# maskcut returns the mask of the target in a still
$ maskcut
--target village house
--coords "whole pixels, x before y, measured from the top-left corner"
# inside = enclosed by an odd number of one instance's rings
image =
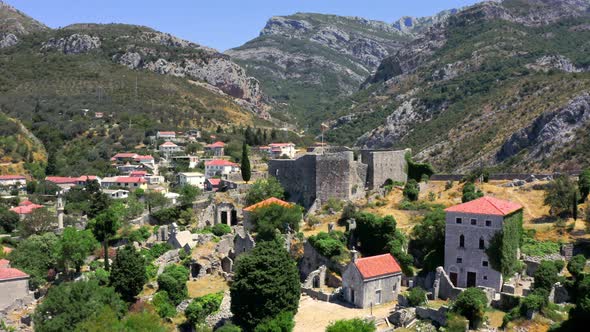
[[[235,163],[225,160],[219,159],[215,159],[205,163],[205,174],[207,178],[219,176],[226,176],[230,174],[239,172],[240,170],[239,165]]]
[[[503,283],[501,272],[493,269],[486,251],[493,236],[503,230],[504,223],[511,218],[522,218],[522,211],[523,207],[519,204],[486,196],[472,201],[454,206],[446,209],[445,244],[445,251],[444,268],[451,282],[457,287],[463,288],[483,286],[500,291]]]
[[[205,183],[205,177],[202,173],[196,172],[180,172],[179,174],[178,172],[178,177],[179,185],[182,186],[187,185],[191,185],[199,188],[200,189],[204,189]]]
[[[260,208],[269,206],[274,204],[279,205],[285,207],[292,207],[293,204],[274,197],[272,197],[265,200],[255,204],[249,206],[243,209],[243,225],[246,230],[252,230],[254,227],[252,220],[252,216],[255,211]]]
[[[118,163],[127,163],[135,160],[136,157],[138,157],[138,154],[134,153],[122,152],[123,153],[118,153],[114,155],[111,159],[111,161],[114,161]]]
[[[224,156],[224,151],[225,143],[220,141],[217,141],[217,142],[207,145],[204,148],[205,153],[207,153],[216,157],[219,157]]]
[[[208,191],[213,191],[215,192],[219,190],[220,189],[221,179],[212,178],[208,178],[205,182],[205,190]]]
[[[270,150],[270,154],[271,158],[276,158],[274,159],[280,158],[285,156],[289,158],[289,159],[293,159],[295,157],[296,153],[295,144],[291,143],[271,143],[270,145],[269,143]]]
[[[141,177],[136,177],[123,176],[119,177],[106,177],[102,179],[101,187],[106,188],[112,187],[116,187],[134,189],[147,189],[147,180]]]
[[[172,142],[168,141],[166,142],[165,142],[159,146],[159,151],[164,154],[169,155],[174,153],[178,153],[183,151],[182,147],[181,147],[174,143]]]
[[[353,304],[357,307],[363,308],[395,301],[400,290],[402,274],[399,264],[391,254],[386,254],[362,258],[358,258],[358,253],[354,248],[351,252],[351,261],[346,268],[342,275],[342,285],[344,296],[346,301]]]
[[[5,187],[12,187],[19,188],[26,187],[26,177],[21,175],[0,175],[0,186]]]
[[[45,206],[37,204],[36,204],[28,200],[27,200],[20,202],[18,206],[11,208],[10,211],[14,212],[19,215],[20,218],[23,219],[28,215],[29,215],[35,210],[39,208],[43,208]]]
[[[22,271],[15,268],[11,268],[9,260],[0,260],[0,310],[2,310],[9,306],[17,300],[29,297],[29,275]]]
[[[112,199],[125,199],[129,197],[129,192],[128,190],[118,189],[103,189],[102,192],[109,196]]]
[[[176,138],[176,133],[173,131],[158,131],[156,135],[156,137],[157,139],[172,140]]]

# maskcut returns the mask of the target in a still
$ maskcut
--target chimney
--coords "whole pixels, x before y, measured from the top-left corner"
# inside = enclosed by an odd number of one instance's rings
[[[353,247],[351,251],[350,252],[351,258],[351,262],[353,262],[353,263],[357,261],[359,253],[358,254],[358,250],[357,252],[354,247]]]

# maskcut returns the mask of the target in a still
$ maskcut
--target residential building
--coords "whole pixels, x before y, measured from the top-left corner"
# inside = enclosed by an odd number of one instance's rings
[[[444,268],[451,282],[457,287],[464,288],[481,286],[493,288],[500,292],[503,283],[502,274],[492,267],[486,251],[492,238],[503,230],[505,223],[514,221],[514,218],[519,218],[522,223],[522,211],[523,207],[519,204],[486,196],[472,201],[454,206],[446,209],[445,244],[445,253]],[[514,245],[518,248],[518,242]]]
[[[207,178],[218,176],[226,176],[230,174],[239,172],[240,170],[239,165],[226,160],[219,159],[215,159],[205,163],[205,174]]]
[[[156,135],[156,138],[159,139],[169,140],[177,138],[176,137],[176,133],[173,131],[158,131]]]
[[[366,308],[397,300],[397,296],[400,290],[402,274],[400,265],[391,254],[386,254],[362,258],[358,258],[358,253],[353,249],[351,252],[352,258],[342,275],[342,287],[345,300],[360,308]]]
[[[0,186],[7,187],[25,187],[27,182],[26,181],[26,177],[21,175],[0,175]]]
[[[116,187],[134,189],[147,189],[147,180],[141,177],[120,176],[122,177],[106,177],[102,179],[101,185],[103,188]]]
[[[122,153],[118,153],[114,155],[111,159],[111,161],[114,161],[120,164],[123,163],[127,163],[133,161],[139,155],[135,153],[123,152]]]
[[[165,142],[159,146],[159,151],[167,155],[180,152],[183,150],[182,147],[181,147],[174,143],[169,141],[168,141],[166,142]]]
[[[179,174],[178,172],[178,177],[179,185],[182,186],[186,185],[190,185],[200,188],[198,189],[203,189],[205,184],[205,177],[202,173],[196,172],[180,172]]]
[[[20,202],[18,206],[12,208],[9,210],[16,213],[22,218],[20,219],[24,219],[27,215],[29,215],[35,210],[39,208],[43,208],[45,206],[37,204],[36,204],[28,200],[27,200]]]
[[[77,185],[80,179],[79,177],[71,177],[51,176],[47,176],[45,180],[49,182],[51,182],[57,185]]]
[[[215,178],[207,178],[205,182],[205,190],[209,191],[213,191],[215,192],[219,190],[220,189],[221,179]]]
[[[224,156],[224,151],[225,143],[220,141],[218,141],[211,144],[207,145],[206,145],[204,149],[206,153],[210,153],[212,155],[218,157]]]
[[[10,263],[6,260],[2,260],[0,263],[1,267],[0,268],[0,310],[3,310],[18,300],[22,300],[28,298],[32,300],[32,298],[29,293],[29,275],[18,269],[10,267]]]
[[[118,189],[103,189],[102,192],[109,196],[112,199],[125,199],[129,197],[129,192],[128,190]]]
[[[276,159],[279,158],[284,158],[285,156],[289,158],[289,159],[293,159],[295,157],[296,153],[295,144],[291,143],[271,143],[270,145],[269,143],[271,157]]]

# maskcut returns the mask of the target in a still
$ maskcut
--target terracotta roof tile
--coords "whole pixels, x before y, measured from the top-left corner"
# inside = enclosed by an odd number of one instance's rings
[[[10,264],[10,261],[6,259],[0,259],[0,268],[9,268]]]
[[[26,180],[25,176],[19,175],[0,175],[0,180]]]
[[[238,164],[230,162],[230,161],[219,159],[215,159],[217,160],[212,160],[208,162],[206,162],[206,166],[238,166]]]
[[[519,204],[504,200],[501,200],[490,196],[487,196],[468,202],[444,209],[448,212],[455,212],[475,214],[489,215],[506,216],[523,208],[523,206]]]
[[[355,263],[356,266],[359,271],[364,279],[368,279],[376,277],[399,273],[401,272],[401,268],[395,259],[391,254],[384,254],[380,255],[357,259]]]
[[[282,205],[280,206],[287,207],[291,207],[293,204],[284,201],[274,197],[272,197],[265,200],[250,206],[244,208],[244,211],[249,211],[249,212],[257,209],[263,207],[273,204]]]
[[[5,280],[16,279],[20,278],[29,277],[29,275],[20,270],[13,268],[0,268],[0,280]]]

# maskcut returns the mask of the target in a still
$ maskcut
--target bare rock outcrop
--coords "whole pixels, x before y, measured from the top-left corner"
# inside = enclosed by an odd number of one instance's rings
[[[10,47],[16,45],[18,42],[19,41],[17,36],[13,34],[10,33],[3,36],[0,36],[0,49]]]
[[[61,52],[68,55],[71,54],[84,54],[96,49],[99,49],[101,45],[101,41],[99,37],[87,35],[88,34],[73,34],[69,36],[62,38],[51,38],[46,42],[42,44],[41,51],[51,51],[53,50]]]

